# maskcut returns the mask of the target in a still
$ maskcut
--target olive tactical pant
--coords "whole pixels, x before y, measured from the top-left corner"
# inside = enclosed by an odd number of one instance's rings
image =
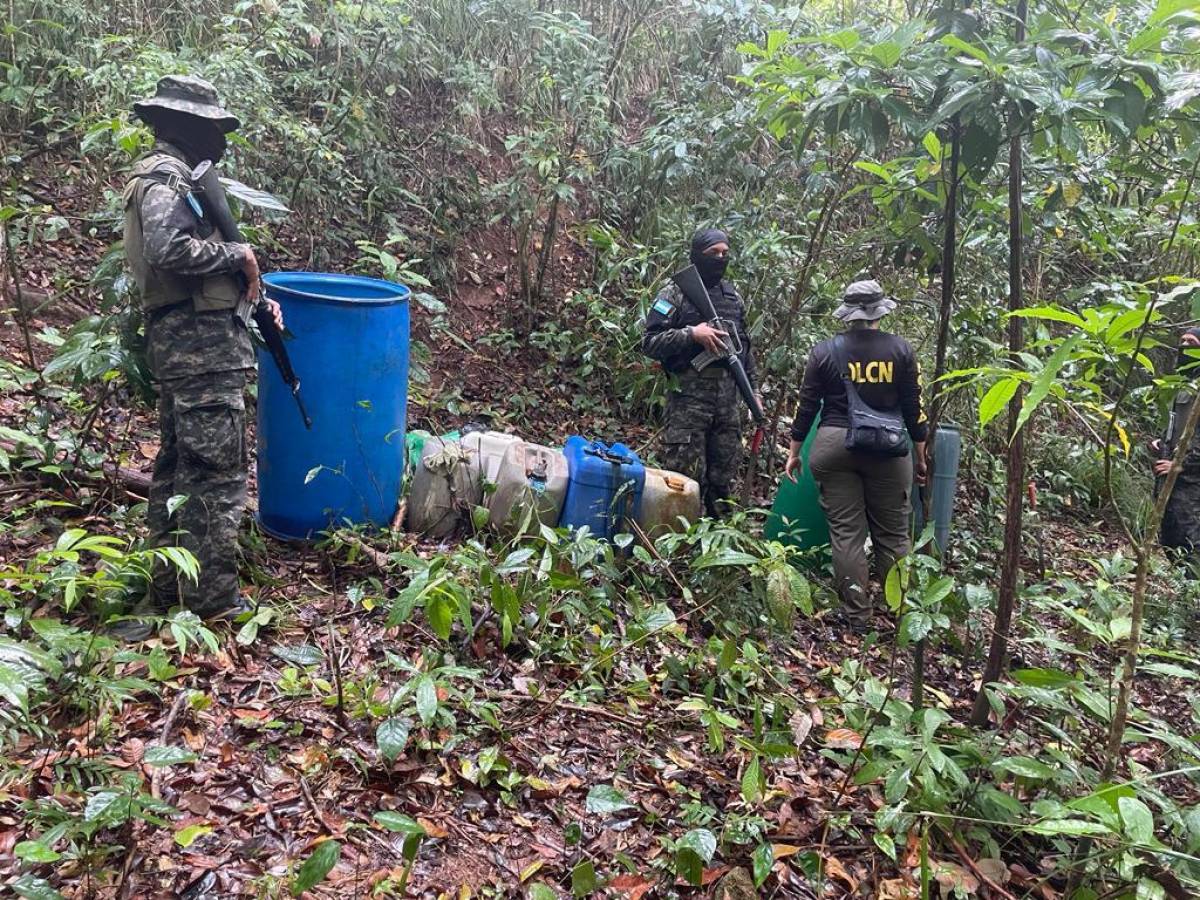
[[[160,607],[181,603],[202,617],[227,609],[238,598],[237,536],[247,496],[247,458],[244,397],[246,374],[242,371],[212,373],[167,380],[160,383],[160,446],[153,472],[148,508],[149,542],[151,547],[180,546],[190,551],[199,562],[199,578],[195,583],[172,566],[156,565],[153,575],[153,596]]]
[[[869,533],[874,549],[877,575],[882,581],[898,559],[908,553],[910,544],[910,494],[913,474],[911,457],[890,458],[848,451],[844,448],[845,427],[824,426],[819,428],[810,450],[809,463],[820,492],[820,502],[828,521],[837,589],[848,616],[856,624],[865,624],[871,612],[872,604],[869,586],[869,568],[864,545]]]
[[[736,384],[728,370],[714,365],[702,372],[686,371],[679,376],[679,388],[671,393],[668,400],[662,451],[664,467],[698,481],[707,515],[721,516],[727,512],[740,459],[741,443],[741,411]]]

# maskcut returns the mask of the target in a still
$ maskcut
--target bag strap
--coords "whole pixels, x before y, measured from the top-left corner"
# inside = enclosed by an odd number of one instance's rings
[[[849,403],[860,406],[864,405],[849,372],[849,362],[844,333],[838,333],[832,340],[832,346],[835,366],[837,366],[840,376],[845,386]]]

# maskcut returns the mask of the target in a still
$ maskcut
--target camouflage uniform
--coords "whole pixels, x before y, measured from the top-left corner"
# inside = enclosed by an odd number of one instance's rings
[[[1200,442],[1193,440],[1184,459],[1172,493],[1167,503],[1161,527],[1160,539],[1163,546],[1176,551],[1194,563],[1200,563],[1197,553],[1200,549]],[[1181,427],[1190,411],[1193,396],[1189,393],[1183,393],[1176,399],[1173,410],[1176,427]],[[1173,447],[1175,435],[1167,435],[1167,447]]]
[[[707,514],[715,517],[727,511],[726,499],[731,498],[740,460],[742,412],[739,391],[725,363],[713,363],[698,373],[689,364],[703,349],[692,337],[690,328],[706,320],[673,281],[660,291],[646,316],[642,345],[643,353],[659,361],[667,372],[676,375],[677,384],[668,397],[662,452],[664,466],[698,481]],[[752,386],[756,386],[755,365],[745,321],[745,304],[731,284],[723,280],[708,290],[718,316],[735,327],[742,349],[741,360]]]
[[[255,359],[249,333],[236,312],[242,290],[235,276],[243,267],[249,246],[223,242],[190,196],[190,168],[181,149],[159,140],[152,152],[135,166],[125,189],[125,246],[129,267],[142,292],[149,367],[159,387],[160,445],[150,490],[148,518],[150,546],[184,546],[198,559],[200,568],[197,584],[179,576],[173,568],[158,567],[153,574],[152,597],[160,607],[181,603],[201,616],[216,614],[238,603],[237,535],[246,499],[247,465],[244,388]],[[208,91],[215,107],[215,90],[194,78],[168,78],[159,83],[174,81],[176,89]],[[178,506],[170,503],[172,497],[186,497]]]

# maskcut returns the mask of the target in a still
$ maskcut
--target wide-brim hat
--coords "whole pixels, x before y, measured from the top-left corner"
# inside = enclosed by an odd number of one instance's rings
[[[834,312],[834,317],[844,322],[863,321],[876,321],[896,308],[896,301],[884,295],[882,288],[876,280],[866,280],[852,283],[845,291],[841,305]]]
[[[153,97],[133,103],[133,110],[143,121],[153,125],[156,111],[169,110],[194,116],[214,122],[225,133],[237,130],[240,126],[240,120],[221,105],[216,89],[207,81],[194,76],[171,75],[161,78],[158,82]]]

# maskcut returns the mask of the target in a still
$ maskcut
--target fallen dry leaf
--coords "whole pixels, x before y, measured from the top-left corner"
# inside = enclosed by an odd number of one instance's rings
[[[899,878],[880,881],[877,900],[913,900],[917,895],[917,889],[903,879]]]
[[[849,889],[850,893],[855,893],[859,885],[859,881],[847,871],[838,858],[828,855],[825,859],[825,866],[827,874],[831,877],[836,878],[844,882]]]
[[[984,858],[978,860],[975,864],[979,871],[997,884],[1002,885],[1006,883],[1012,878],[1007,865],[1002,860],[993,858]]]
[[[863,740],[862,736],[850,729],[844,728],[831,729],[827,734],[825,742],[826,746],[831,748],[852,750],[861,747]]]
[[[944,896],[954,895],[963,892],[970,894],[976,893],[980,887],[979,880],[966,868],[956,863],[943,861],[933,863],[933,874],[942,890]]]
[[[654,886],[654,882],[649,880],[638,874],[627,873],[617,876],[608,883],[608,887],[621,892],[626,895],[632,900],[638,900]]]
[[[814,724],[812,716],[798,708],[793,714],[789,720],[789,725],[791,729],[793,737],[794,745],[798,749],[802,746],[809,735]]]

